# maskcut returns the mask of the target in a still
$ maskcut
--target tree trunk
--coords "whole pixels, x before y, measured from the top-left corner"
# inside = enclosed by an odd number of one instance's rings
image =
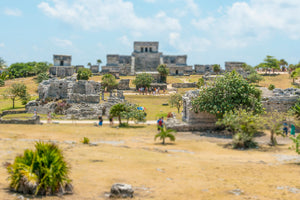
[[[180,107],[176,108],[178,109],[178,113],[180,113]]]
[[[121,116],[119,114],[118,119],[119,121],[119,125],[121,125]]]
[[[271,144],[272,146],[276,146],[277,144],[276,137],[275,139],[274,133],[275,132],[271,131]]]
[[[15,107],[15,99],[12,99],[13,103],[13,110]]]
[[[163,138],[163,141],[162,143],[164,146],[165,142],[165,138]]]

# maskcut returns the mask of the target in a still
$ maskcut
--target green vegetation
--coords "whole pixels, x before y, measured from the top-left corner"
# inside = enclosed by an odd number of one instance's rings
[[[0,87],[6,86],[5,85],[5,81],[1,79],[0,80]]]
[[[104,74],[106,75],[102,76],[102,81],[101,83],[104,90],[109,91],[110,91],[116,88],[118,84],[116,81],[115,75],[114,77],[112,74]]]
[[[220,65],[216,64],[215,64],[211,67],[213,67],[213,71],[217,74],[220,74],[218,73],[222,70],[221,69]]]
[[[170,97],[169,102],[171,105],[171,107],[176,107],[179,114],[180,111],[180,107],[181,108],[183,104],[182,95],[178,93],[174,93],[176,94],[172,94]]]
[[[239,109],[237,110],[231,111],[227,111],[223,116],[223,118],[218,120],[217,125],[222,125],[224,126],[230,131],[234,134],[233,141],[233,147],[236,148],[253,148],[257,146],[257,145],[253,140],[253,135],[263,129],[263,124],[261,123],[261,119],[259,115],[258,114],[254,114],[252,111],[248,112],[244,109]]]
[[[160,138],[161,141],[162,139],[162,144],[165,145],[165,139],[168,138],[171,140],[169,141],[175,141],[176,138],[175,137],[172,133],[171,135],[172,132],[176,132],[175,130],[171,129],[167,129],[164,127],[165,128],[160,127],[160,131],[159,133],[155,135],[154,140],[157,140],[155,139]]]
[[[50,79],[49,78],[49,74],[45,72],[41,72],[43,73],[38,74],[37,79],[37,83],[41,83],[42,81]]]
[[[80,68],[77,73],[77,80],[88,80],[92,75],[92,73],[90,69],[84,68]]]
[[[274,90],[275,89],[275,85],[271,84],[268,86],[269,91],[270,90]]]
[[[5,62],[5,61],[1,56],[0,59],[0,69],[2,69],[6,67]]]
[[[245,109],[248,111],[252,110],[255,113],[261,113],[263,110],[260,100],[261,95],[261,91],[250,84],[237,73],[235,71],[225,74],[224,77],[218,77],[211,87],[201,88],[199,96],[192,101],[193,110],[196,112],[203,111],[213,114],[220,118],[228,111],[240,108]]]
[[[139,73],[133,81],[133,84],[136,85],[136,88],[144,87],[145,88],[149,88],[151,83],[152,83],[153,79],[152,75],[150,74],[145,73],[141,73],[140,75]]]
[[[15,107],[15,101],[19,99],[21,100],[23,105],[24,105],[30,100],[30,96],[27,92],[27,88],[25,84],[21,83],[15,83],[11,85],[11,87],[6,90],[4,96],[5,98],[9,98],[11,99],[13,104],[12,108],[14,109]]]
[[[15,63],[11,65],[7,68],[10,78],[26,77],[30,76],[34,76],[40,73],[47,72],[51,66],[52,65],[46,62],[28,62],[26,63]]]
[[[167,82],[167,77],[169,73],[169,70],[165,64],[161,64],[163,65],[159,65],[157,68],[157,71],[160,73],[161,79],[162,82],[165,83]]]
[[[260,68],[264,70],[265,72],[266,73],[271,70],[273,70],[273,72],[276,70],[280,70],[279,61],[275,58],[272,56],[267,55],[263,62],[256,66],[256,68]]]
[[[292,137],[289,138],[293,141],[294,145],[293,147],[292,145],[292,150],[293,148],[296,152],[297,153],[300,155],[300,134],[298,134],[298,136],[296,138]]]
[[[63,157],[62,152],[57,145],[53,144],[48,144],[40,142],[35,143],[35,151],[31,150],[25,150],[23,155],[16,157],[13,164],[9,164],[7,168],[9,175],[10,187],[16,191],[21,191],[25,193],[31,194],[50,195],[58,193],[59,190],[67,184],[70,183],[70,179],[68,178],[69,168]]]
[[[90,139],[86,137],[84,137],[82,141],[83,144],[89,144],[90,143]]]
[[[264,121],[266,126],[270,131],[271,135],[270,136],[270,143],[272,146],[276,146],[277,144],[276,135],[282,135],[283,137],[283,124],[282,124],[286,117],[284,113],[281,113],[276,110],[274,111],[266,113],[268,114],[263,118],[265,118]]]
[[[197,87],[200,88],[204,86],[205,84],[204,79],[203,78],[199,78],[197,82]]]

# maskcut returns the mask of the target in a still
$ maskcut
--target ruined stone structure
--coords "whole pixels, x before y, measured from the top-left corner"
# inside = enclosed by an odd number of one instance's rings
[[[106,66],[102,66],[102,73],[114,73],[118,72],[122,75],[133,75],[137,72],[156,72],[158,65],[162,64],[166,64],[170,71],[170,75],[177,75],[192,74],[193,70],[192,66],[187,66],[186,61],[188,56],[184,55],[177,56],[165,55],[158,50],[159,46],[159,42],[134,42],[134,50],[131,56],[121,55],[116,54],[112,55],[107,55],[107,62]]]
[[[121,79],[119,83],[118,84],[118,90],[130,90],[130,85],[129,87],[130,81],[130,79]]]
[[[72,77],[72,78],[63,79],[61,80],[55,79],[51,79],[44,81],[43,82],[39,84],[38,90],[39,94],[39,99],[42,100],[48,99],[50,100],[59,99],[63,99],[67,100],[68,103],[79,103],[83,102],[88,103],[99,103],[100,101],[101,83],[92,81],[88,81],[82,80],[76,81],[76,78]]]
[[[91,72],[94,74],[99,73],[99,65],[91,65],[90,68]]]
[[[72,76],[75,72],[75,68],[71,66],[71,60],[72,60],[71,56],[63,55],[53,55],[53,60],[54,66],[50,67],[49,72],[50,75],[53,76],[60,77],[62,78],[68,76]]]
[[[272,91],[271,95],[263,95],[265,96],[262,101],[262,103],[267,112],[269,112],[273,110],[276,110],[280,112],[287,112],[291,107],[295,105],[295,104],[298,100],[300,96],[300,89],[292,88],[285,89],[285,90],[276,88]]]
[[[174,129],[178,131],[197,131],[212,130],[217,128],[216,124],[215,124],[217,120],[216,116],[205,112],[201,112],[195,113],[192,109],[192,100],[198,96],[199,92],[199,90],[195,90],[191,91],[188,91],[183,97],[183,106],[182,117],[182,121],[180,121],[174,117],[172,118],[168,118],[166,122],[166,127],[169,128]]]
[[[213,65],[194,65],[195,74],[204,74],[208,72],[211,73],[213,73]]]
[[[238,72],[243,71],[244,71],[243,67],[242,66],[246,63],[242,62],[225,62],[225,70],[230,72],[234,70]]]
[[[75,72],[78,73],[78,71],[80,68],[84,68],[84,66],[82,65],[76,65],[75,68]]]
[[[172,86],[174,88],[197,88],[197,83],[195,82],[191,82],[193,83],[173,83]]]

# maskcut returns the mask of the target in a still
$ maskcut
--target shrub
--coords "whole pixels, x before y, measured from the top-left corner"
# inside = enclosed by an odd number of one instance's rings
[[[90,69],[84,68],[80,68],[77,73],[77,80],[88,80],[90,76],[91,78],[92,74],[92,73]]]
[[[183,104],[182,95],[178,93],[174,93],[176,94],[172,94],[169,99],[169,103],[171,104],[171,107],[176,107],[179,114],[180,111],[180,107],[181,108]]]
[[[296,153],[298,153],[300,156],[300,133],[296,138],[292,137],[289,138],[293,141],[294,145],[293,147],[292,145],[292,149],[295,149]]]
[[[0,80],[0,87],[6,86],[5,85],[5,81],[1,79]]]
[[[116,79],[114,75],[110,74],[107,74],[103,75],[101,84],[104,90],[111,91],[116,88],[117,88],[118,84],[116,81]]]
[[[246,133],[238,133],[234,135],[233,140],[233,148],[237,149],[239,148],[246,149],[250,148],[254,148],[258,145],[257,144],[254,140],[253,142],[253,136],[245,134]]]
[[[13,164],[8,164],[7,169],[9,174],[10,186],[12,190],[26,194],[31,194],[50,195],[60,193],[64,193],[72,187],[69,183],[71,182],[68,176],[70,169],[65,161],[61,151],[56,144],[49,144],[41,142],[37,142],[35,145],[35,151],[31,150],[25,150],[23,155],[16,157]]]
[[[48,73],[44,72],[39,74],[38,73],[37,79],[37,83],[41,83],[42,81],[50,79],[49,78],[49,77]]]
[[[82,143],[85,144],[89,144],[90,142],[89,138],[85,137],[84,136]]]
[[[157,134],[155,136],[154,140],[155,140],[159,137],[162,141],[163,146],[165,143],[165,139],[168,138],[171,140],[169,141],[175,141],[176,138],[175,137],[172,133],[171,135],[171,132],[176,132],[175,130],[171,129],[167,129],[164,127],[165,128],[159,127],[160,128],[160,132]]]
[[[268,87],[269,90],[274,90],[275,88],[276,87],[272,84],[271,83]]]
[[[199,78],[197,83],[197,87],[200,88],[204,86],[205,84],[205,82],[203,78]]]

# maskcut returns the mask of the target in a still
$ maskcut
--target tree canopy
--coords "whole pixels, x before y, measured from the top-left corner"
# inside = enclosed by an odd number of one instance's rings
[[[261,91],[254,86],[250,84],[240,75],[237,72],[233,71],[225,74],[224,77],[218,77],[213,84],[209,87],[203,87],[200,89],[199,96],[192,101],[192,107],[195,112],[204,111],[215,115],[220,118],[223,117],[224,113],[231,110],[241,108],[254,111],[254,113],[261,113],[263,110],[260,100],[261,95]]]
[[[216,64],[215,64],[211,67],[213,67],[213,71],[217,74],[220,74],[218,73],[222,70],[221,69],[220,65]]]
[[[157,71],[160,73],[161,77],[161,81],[164,83],[166,83],[168,74],[169,74],[169,70],[165,64],[162,64],[157,67]]]
[[[8,67],[8,71],[11,77],[12,78],[25,77],[37,75],[37,74],[47,72],[52,64],[45,62],[28,62],[26,63],[15,63],[11,65]]]
[[[280,70],[280,68],[279,61],[275,58],[272,56],[267,55],[263,62],[256,66],[256,68],[260,68],[264,70],[266,71],[264,72],[270,71],[268,70],[273,70],[273,73],[275,69]]]
[[[19,99],[23,101],[21,102],[25,105],[30,98],[30,96],[27,92],[27,88],[25,84],[21,83],[14,83],[5,91],[4,96],[5,98],[9,98],[11,99],[13,104],[13,108],[15,108],[15,101]]]
[[[140,87],[149,88],[150,86],[150,85],[154,79],[151,74],[145,73],[141,73],[140,75],[139,73],[133,81],[133,85],[134,83],[138,89]]]
[[[106,74],[102,77],[102,81],[101,83],[104,90],[106,89],[107,91],[111,91],[111,90],[116,88],[118,84],[116,81],[115,75],[114,77],[112,74]]]
[[[4,59],[0,57],[0,69],[3,69],[5,67],[5,63]]]
[[[182,95],[178,93],[174,93],[176,94],[172,94],[169,99],[169,103],[171,104],[171,107],[176,107],[179,114],[180,111],[180,107],[181,108],[183,104]]]

